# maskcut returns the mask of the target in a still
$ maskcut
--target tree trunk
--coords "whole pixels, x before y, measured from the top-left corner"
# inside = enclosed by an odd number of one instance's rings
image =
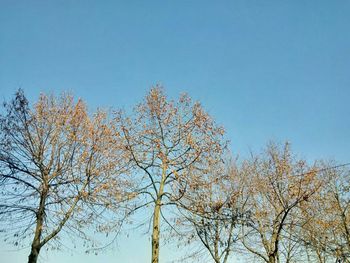
[[[158,263],[159,261],[159,243],[160,223],[159,219],[160,213],[160,199],[159,201],[157,200],[154,211],[153,223],[152,240],[152,263]]]
[[[31,252],[28,258],[28,263],[36,263],[38,258],[41,247],[40,240],[42,231],[43,217],[40,217],[39,214],[41,213],[38,213],[37,223],[36,228],[35,234],[31,247]]]
[[[214,249],[215,261],[216,263],[220,263],[219,250],[219,243],[220,239],[219,232],[219,223],[216,219],[215,226],[215,238]]]
[[[275,255],[270,255],[269,258],[269,263],[276,263],[277,262],[276,259]]]
[[[162,178],[160,184],[156,202],[155,205],[153,217],[153,221],[152,242],[152,258],[151,263],[158,263],[159,261],[159,243],[160,223],[161,202],[164,189],[164,186],[166,178],[166,171],[167,167],[165,163],[163,163],[162,172]]]
[[[36,214],[36,227],[34,236],[31,248],[31,252],[28,258],[28,263],[36,263],[38,258],[41,247],[42,247],[41,240],[42,233],[45,214],[45,205],[48,192],[48,188],[46,183],[44,185],[43,189],[41,193],[39,206],[38,210]]]
[[[33,244],[31,250],[31,252],[28,258],[28,263],[37,263],[38,258],[40,250],[41,248],[39,243],[39,246],[37,246]]]

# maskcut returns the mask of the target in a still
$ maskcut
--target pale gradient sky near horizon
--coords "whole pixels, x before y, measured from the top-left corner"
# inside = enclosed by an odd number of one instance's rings
[[[40,92],[59,92],[67,90],[84,99],[92,107],[103,107],[128,108],[140,101],[151,86],[161,82],[170,98],[175,98],[183,92],[200,101],[219,123],[225,126],[233,153],[244,155],[251,150],[259,150],[271,139],[279,141],[289,140],[296,152],[311,160],[319,158],[334,159],[342,163],[350,161],[350,103],[350,0],[329,1],[325,0],[281,0],[181,1],[104,1],[78,0],[38,1],[0,0],[0,100],[9,99],[18,87],[23,89],[32,102]],[[64,253],[56,253],[44,256],[40,262],[82,262],[86,263],[103,262],[137,263],[149,261],[149,244],[146,238],[135,234],[127,239],[121,238],[119,250],[96,257],[76,253],[72,256]],[[9,252],[3,247],[0,251],[1,261],[17,263],[25,261],[27,251]],[[160,253],[164,262],[171,258],[172,248]]]

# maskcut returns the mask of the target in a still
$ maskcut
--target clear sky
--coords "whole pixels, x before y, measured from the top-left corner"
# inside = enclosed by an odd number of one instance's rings
[[[311,0],[219,1],[151,1],[102,1],[76,0],[38,1],[0,0],[0,99],[8,99],[17,88],[23,88],[32,101],[42,92],[69,90],[92,106],[127,108],[141,100],[149,88],[156,83],[163,84],[170,98],[187,91],[194,99],[201,101],[206,109],[226,128],[233,152],[245,155],[250,149],[258,150],[269,140],[289,140],[296,152],[309,159],[330,158],[343,162],[350,162],[350,103],[350,0]],[[149,244],[147,237],[141,238],[136,234],[122,241],[118,251],[97,257],[59,253],[44,256],[42,262],[52,263],[61,262],[113,262],[127,263],[148,262]],[[1,262],[25,262],[27,251],[11,253],[2,249],[0,253]],[[161,253],[164,260],[171,257],[165,252]]]

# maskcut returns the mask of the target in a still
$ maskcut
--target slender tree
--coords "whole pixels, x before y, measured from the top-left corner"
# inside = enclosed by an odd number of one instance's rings
[[[191,99],[186,95],[181,96],[177,102],[168,100],[160,86],[151,89],[144,101],[135,108],[133,114],[129,116],[122,112],[116,113],[116,127],[120,127],[120,134],[124,138],[125,148],[129,154],[129,158],[133,161],[139,187],[137,192],[144,205],[153,204],[152,217],[152,263],[159,263],[160,231],[161,216],[168,223],[163,211],[164,206],[174,205],[186,195],[192,189],[198,187],[202,174],[206,173],[206,169],[220,160],[220,156],[225,144],[222,138],[225,130],[215,124],[214,120],[205,112],[199,103],[192,103]]]
[[[60,97],[49,96],[42,94],[33,106],[29,104],[22,91],[18,91],[12,101],[4,104],[4,110],[0,117],[0,221],[5,239],[15,245],[25,245],[27,239],[31,239],[31,248],[28,263],[36,263],[40,252],[44,246],[58,242],[59,234],[62,230],[69,234],[76,234],[82,237],[87,237],[82,230],[83,225],[93,222],[94,213],[88,206],[97,202],[96,196],[107,196],[102,192],[114,183],[115,188],[120,187],[115,176],[113,181],[108,180],[111,174],[116,174],[119,168],[119,155],[118,143],[108,124],[105,113],[99,111],[90,119],[85,104],[79,99],[76,103],[72,96],[64,94]]]
[[[350,262],[350,184],[350,171],[343,165],[331,165],[327,164],[323,172],[323,176],[326,182],[320,191],[314,197],[310,203],[302,205],[302,216],[308,221],[303,225],[301,239],[314,262],[326,263],[327,262]]]
[[[246,181],[250,189],[248,202],[251,213],[252,224],[242,228],[242,243],[246,250],[266,262],[271,263],[279,262],[281,258],[281,240],[289,235],[286,230],[295,228],[294,212],[299,209],[301,204],[308,201],[318,190],[322,183],[318,179],[317,166],[307,166],[307,162],[292,155],[287,142],[282,150],[274,144],[270,144],[262,155],[254,157],[249,161],[244,164],[245,174],[248,176]]]
[[[240,183],[239,168],[235,163],[231,161],[219,164],[211,168],[208,178],[202,178],[203,184],[184,199],[178,209],[184,216],[181,227],[185,227],[184,236],[180,236],[180,244],[187,246],[191,243],[198,243],[199,241],[200,246],[196,246],[198,251],[194,251],[193,255],[196,255],[200,261],[200,251],[204,249],[205,254],[209,254],[212,259],[215,263],[226,263],[231,255],[234,247],[239,237],[239,230],[241,225],[249,222],[249,213],[244,211],[244,202],[237,201],[244,196],[241,194],[245,186]],[[243,204],[243,208],[238,206]]]

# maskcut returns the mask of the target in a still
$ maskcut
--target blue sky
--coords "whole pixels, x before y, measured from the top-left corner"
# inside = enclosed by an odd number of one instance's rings
[[[129,108],[141,99],[152,85],[162,83],[170,97],[176,97],[179,93],[187,92],[196,100],[200,100],[208,111],[226,128],[233,152],[244,156],[250,149],[258,150],[270,140],[289,140],[296,152],[309,159],[329,158],[344,162],[350,162],[350,124],[349,120],[350,110],[350,1],[298,0],[282,1],[278,0],[256,1],[150,1],[36,1],[0,0],[0,100],[8,99],[17,88],[23,88],[30,99],[35,100],[40,92],[57,92],[68,90],[87,101],[92,108],[101,107]],[[147,262],[149,254],[147,237],[140,238],[136,234],[122,242],[119,251],[104,255],[104,262]],[[94,257],[77,254],[73,256],[56,253],[54,257],[49,255],[41,262],[102,262],[100,257]],[[27,251],[12,253],[0,250],[0,257],[7,262],[23,262]],[[163,259],[170,258],[163,252]]]

